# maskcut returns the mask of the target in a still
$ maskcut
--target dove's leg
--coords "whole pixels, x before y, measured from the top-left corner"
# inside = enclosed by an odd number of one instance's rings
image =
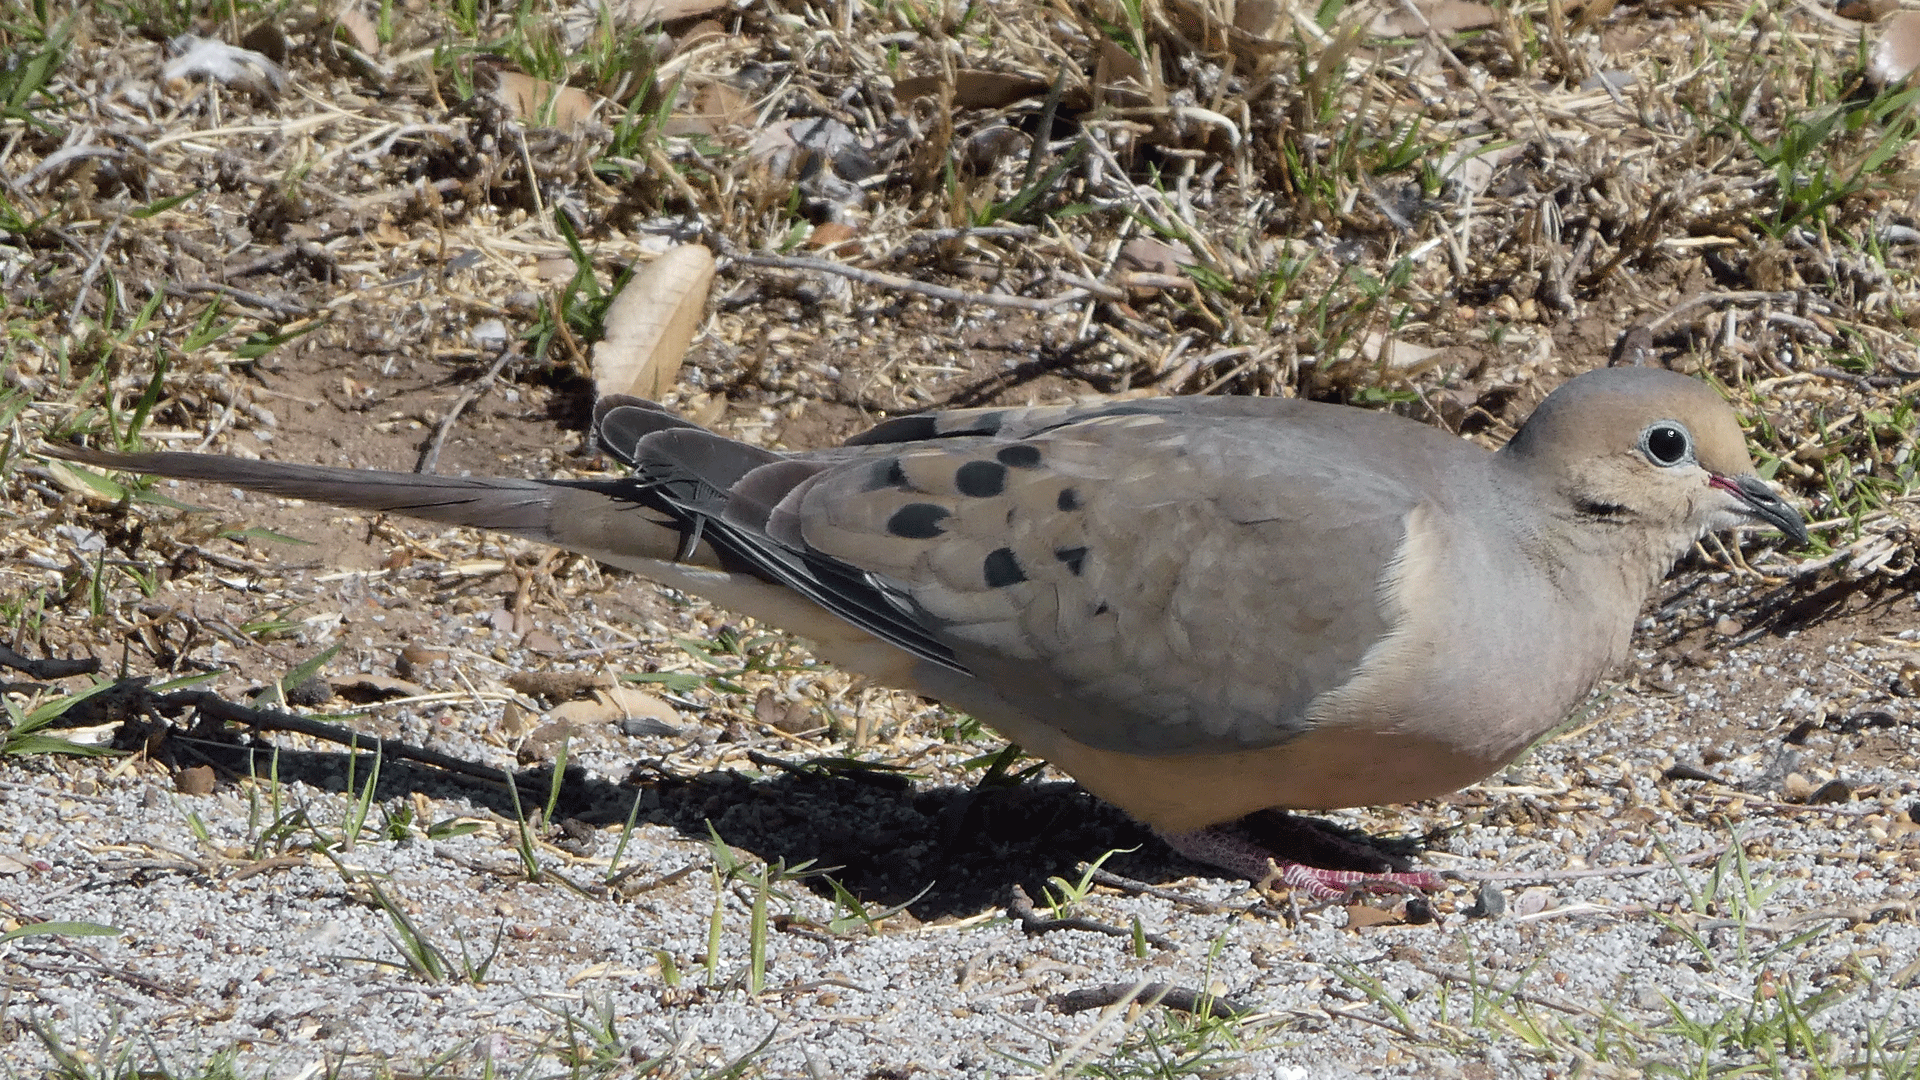
[[[1238,821],[1184,833],[1159,833],[1164,842],[1189,859],[1220,868],[1258,885],[1278,885],[1300,890],[1317,899],[1339,898],[1356,891],[1401,892],[1443,889],[1445,880],[1432,873],[1404,871],[1396,866],[1396,861],[1381,850],[1309,821],[1273,811],[1264,811]]]

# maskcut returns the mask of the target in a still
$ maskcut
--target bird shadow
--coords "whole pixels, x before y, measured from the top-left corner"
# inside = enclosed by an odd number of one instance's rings
[[[1004,904],[1016,884],[1036,898],[1054,877],[1077,880],[1083,864],[1101,860],[1105,870],[1154,885],[1217,872],[1179,856],[1139,823],[1070,782],[1028,782],[989,787],[923,786],[897,774],[813,767],[803,763],[758,776],[718,769],[685,777],[635,773],[622,783],[568,768],[554,798],[555,840],[584,837],[595,853],[607,855],[616,841],[612,830],[595,834],[564,826],[571,821],[599,829],[627,822],[668,827],[690,841],[720,840],[771,864],[808,868],[808,886],[829,897],[834,883],[867,906],[903,905],[918,920],[969,916]],[[512,820],[540,816],[553,790],[550,766],[516,773],[517,803],[504,779],[493,783],[390,757],[378,761],[372,752],[279,749],[262,739],[225,742],[194,739],[194,755],[234,779],[254,776],[360,798],[371,780],[376,807],[408,807],[414,795],[464,801]],[[384,822],[376,811],[368,826]]]

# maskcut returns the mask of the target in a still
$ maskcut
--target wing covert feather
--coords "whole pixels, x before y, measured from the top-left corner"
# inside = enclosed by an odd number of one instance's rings
[[[941,693],[1019,738],[1018,715],[1038,718],[1091,746],[1147,753],[1185,753],[1282,742],[1306,729],[1312,699],[1345,683],[1389,629],[1385,605],[1351,604],[1352,595],[1380,595],[1416,501],[1406,479],[1317,467],[1351,435],[1308,423],[1291,425],[1267,402],[1260,421],[1157,410],[983,410],[937,417],[951,432],[902,418],[892,440],[876,440],[795,488],[774,512],[810,550],[883,577],[917,604],[929,633],[951,646],[967,672],[929,676]]]

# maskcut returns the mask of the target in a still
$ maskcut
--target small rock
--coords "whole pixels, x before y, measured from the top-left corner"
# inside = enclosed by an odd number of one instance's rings
[[[1806,800],[1809,804],[1839,804],[1851,801],[1853,793],[1850,785],[1838,779],[1834,779],[1827,782],[1811,793]]]
[[[334,692],[330,684],[325,679],[315,676],[285,691],[285,698],[288,705],[304,707],[317,707],[333,700]]]
[[[1466,917],[1472,919],[1492,919],[1501,917],[1507,910],[1507,902],[1504,892],[1494,882],[1482,882],[1479,886],[1474,904],[1463,913]]]
[[[176,790],[181,793],[192,796],[203,796],[211,794],[215,790],[216,780],[214,771],[210,766],[202,765],[186,769],[176,774],[175,780]]]
[[[524,764],[553,760],[561,743],[571,739],[578,734],[574,724],[564,720],[558,720],[541,725],[528,735],[517,752],[519,763]]]
[[[433,664],[450,658],[451,654],[447,649],[433,648],[416,644],[409,644],[401,650],[396,659],[396,670],[401,677],[409,679],[416,678],[420,670]]]

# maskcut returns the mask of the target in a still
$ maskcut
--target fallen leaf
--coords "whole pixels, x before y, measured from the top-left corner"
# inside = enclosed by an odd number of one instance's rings
[[[1870,23],[1878,21],[1898,8],[1898,0],[1844,0],[1835,7],[1835,13],[1842,18],[1857,22]]]
[[[859,235],[859,231],[853,226],[839,222],[824,222],[814,228],[807,238],[809,246],[820,248],[832,247],[846,243]]]
[[[669,117],[662,125],[662,134],[720,136],[734,129],[749,127],[754,115],[751,105],[744,95],[725,83],[713,81],[698,87],[693,93],[685,109]]]
[[[1361,341],[1359,351],[1364,358],[1372,362],[1383,363],[1391,370],[1403,372],[1423,366],[1433,357],[1444,350],[1437,348],[1417,345],[1389,338],[1376,331],[1367,334]]]
[[[518,119],[563,128],[572,127],[593,117],[603,100],[574,87],[558,84],[517,72],[495,71],[495,95]]]
[[[561,723],[573,725],[577,732],[593,725],[608,724],[630,719],[646,719],[671,724],[681,721],[680,715],[669,703],[647,692],[626,686],[617,686],[596,690],[588,697],[564,702],[545,713],[550,726]]]
[[[1122,270],[1134,270],[1157,274],[1179,274],[1183,265],[1190,265],[1197,262],[1189,248],[1184,244],[1168,242],[1148,237],[1136,237],[1122,246],[1115,265]]]
[[[562,702],[585,696],[592,691],[610,689],[614,685],[610,676],[600,671],[529,671],[512,673],[505,680],[509,687],[520,693],[554,702]]]
[[[1346,929],[1357,930],[1376,925],[1396,925],[1404,922],[1399,913],[1362,904],[1353,904],[1346,907],[1348,918]]]
[[[965,69],[953,73],[953,105],[958,108],[1003,108],[1029,98],[1046,96],[1051,85],[1045,79],[1010,73]],[[894,93],[897,102],[905,103],[921,97],[938,97],[944,80],[943,76],[917,76],[900,80],[895,84]]]
[[[355,5],[349,5],[342,8],[337,15],[336,23],[347,35],[354,46],[370,56],[377,55],[380,50],[380,43],[376,29],[372,21]]]
[[[605,338],[593,347],[592,363],[598,395],[622,394],[654,400],[662,396],[675,383],[685,354],[702,321],[715,270],[715,258],[706,247],[695,244],[672,248],[634,276],[609,307],[605,320]]]

